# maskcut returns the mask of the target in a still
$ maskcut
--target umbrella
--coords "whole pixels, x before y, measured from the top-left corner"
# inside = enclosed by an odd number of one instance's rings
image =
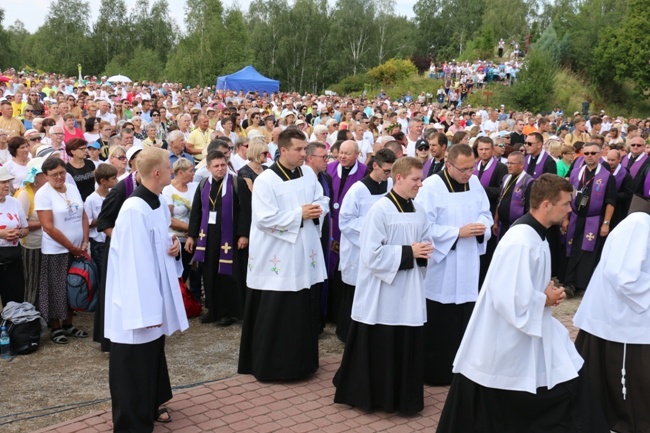
[[[128,82],[128,83],[132,82],[132,80],[126,76],[122,75],[115,75],[108,78],[107,81],[112,82]]]
[[[0,76],[0,82],[8,82],[11,78],[6,76]]]

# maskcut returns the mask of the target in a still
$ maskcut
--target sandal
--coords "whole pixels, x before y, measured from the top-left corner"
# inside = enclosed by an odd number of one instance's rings
[[[173,420],[170,412],[168,408],[159,408],[156,414],[156,421],[162,423],[169,423]]]
[[[60,328],[51,331],[51,340],[56,344],[66,344],[69,342],[68,338],[67,338],[64,330]]]
[[[87,338],[89,334],[86,332],[75,327],[75,326],[71,325],[71,326],[63,328],[63,332],[64,332],[66,336],[69,336],[77,338]]]

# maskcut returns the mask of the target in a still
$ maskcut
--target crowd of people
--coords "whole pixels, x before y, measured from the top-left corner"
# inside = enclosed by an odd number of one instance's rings
[[[227,91],[169,83],[109,83],[105,77],[86,80],[7,73],[11,78],[0,91],[0,274],[0,297],[4,306],[10,301],[33,303],[50,326],[50,340],[59,345],[90,334],[76,327],[66,297],[66,272],[73,258],[90,254],[101,274],[93,337],[110,356],[110,380],[115,431],[148,430],[154,421],[171,422],[171,413],[161,405],[171,397],[164,352],[164,336],[189,327],[178,287],[180,278],[205,309],[198,322],[227,327],[241,320],[242,332],[238,371],[262,381],[300,380],[318,370],[318,337],[327,322],[336,324],[336,335],[346,344],[341,365],[335,377],[335,401],[370,410],[415,414],[423,409],[423,385],[452,386],[438,431],[515,431],[644,431],[633,426],[647,424],[650,401],[643,394],[650,380],[637,359],[647,355],[647,293],[646,235],[631,263],[622,261],[612,229],[621,225],[628,241],[643,218],[626,216],[650,197],[650,119],[628,119],[603,113],[566,115],[559,107],[549,113],[518,112],[504,107],[469,107],[453,101],[445,84],[438,102],[376,98]],[[576,350],[565,328],[551,316],[551,307],[582,292],[599,317],[582,307],[576,316],[583,325]],[[467,87],[488,70],[479,61],[474,65],[443,65],[440,71]],[[597,291],[635,318],[628,327],[619,309],[610,314],[591,293]],[[615,392],[616,372],[627,362],[628,391]],[[616,323],[621,333],[601,332],[606,323]],[[132,383],[143,384],[135,398]]]

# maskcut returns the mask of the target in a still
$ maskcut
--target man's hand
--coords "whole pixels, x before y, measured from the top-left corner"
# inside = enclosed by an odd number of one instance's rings
[[[460,228],[459,237],[461,238],[465,238],[484,235],[485,234],[486,226],[480,223],[470,223]]]
[[[321,217],[322,212],[322,208],[317,204],[308,204],[302,206],[302,214],[303,220],[310,220]]]
[[[545,306],[550,306],[552,307],[560,305],[565,299],[566,297],[565,291],[563,287],[556,287],[552,281],[551,281],[544,292],[547,298]]]
[[[189,253],[193,253],[195,244],[194,239],[191,237],[187,237],[186,239],[185,248],[184,246],[185,251]]]
[[[566,234],[568,230],[569,224],[569,220],[570,219],[566,218],[562,221],[560,228],[560,230],[562,234]]]
[[[609,233],[609,225],[607,224],[602,224],[600,228],[600,237],[606,237]]]
[[[494,236],[497,236],[498,232],[498,225],[496,222],[492,227],[492,232]]]
[[[411,245],[413,253],[414,258],[429,259],[434,249],[433,245],[429,242],[424,242],[420,243],[416,242]]]
[[[168,251],[168,255],[175,257],[179,254],[181,249],[180,247],[180,243],[175,234],[172,238],[172,244]]]
[[[237,246],[239,250],[244,249],[248,246],[248,238],[246,237],[240,237],[237,242]]]

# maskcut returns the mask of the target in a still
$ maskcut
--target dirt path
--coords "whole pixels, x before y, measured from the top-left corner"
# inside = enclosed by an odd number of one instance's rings
[[[48,335],[42,339],[40,351],[30,355],[17,357],[11,362],[0,361],[0,431],[7,433],[30,432],[93,412],[99,409],[110,410],[108,383],[108,358],[91,339],[72,339],[68,345],[62,346],[51,343]],[[199,324],[198,319],[191,319],[189,330],[183,334],[177,334],[167,339],[166,350],[172,387],[187,387],[236,375],[241,326],[237,324],[227,328]],[[320,339],[320,357],[343,353],[343,344],[335,336],[335,328],[329,324]],[[579,299],[572,299],[557,307],[554,313],[559,317],[573,316],[579,304]],[[79,314],[74,322],[77,326],[92,333],[93,314]]]

